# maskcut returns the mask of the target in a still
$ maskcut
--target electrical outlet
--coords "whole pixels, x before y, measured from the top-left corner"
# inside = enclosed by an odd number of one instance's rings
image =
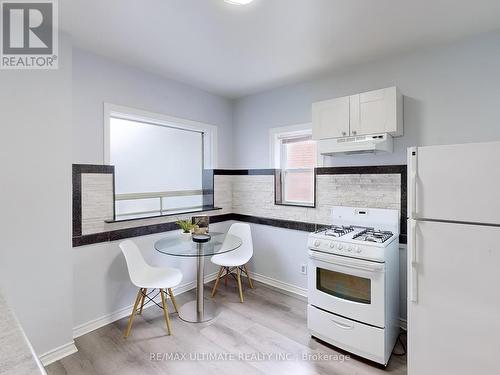
[[[300,273],[306,275],[307,273],[307,266],[306,264],[302,264],[300,269]]]

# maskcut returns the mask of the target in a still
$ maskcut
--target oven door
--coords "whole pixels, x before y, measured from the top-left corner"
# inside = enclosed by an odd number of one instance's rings
[[[309,251],[308,282],[308,303],[319,308],[344,317],[385,329],[384,313],[385,271],[385,264],[381,263],[313,251]]]

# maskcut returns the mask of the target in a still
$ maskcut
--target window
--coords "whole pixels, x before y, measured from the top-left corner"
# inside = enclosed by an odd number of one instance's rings
[[[276,204],[281,204],[314,207],[315,203],[315,180],[314,169],[316,166],[316,142],[312,140],[312,133],[310,125],[297,125],[299,126],[271,129],[271,142],[272,146],[271,157],[273,160],[274,168],[278,169],[276,176],[276,184],[275,188]]]
[[[135,218],[159,216],[187,212],[194,212],[209,208],[204,194],[203,177],[204,169],[213,167],[212,155],[214,130],[211,126],[111,105],[105,105],[106,140],[105,157],[107,164],[115,165],[115,220],[126,220]],[[213,207],[213,193],[211,203]]]

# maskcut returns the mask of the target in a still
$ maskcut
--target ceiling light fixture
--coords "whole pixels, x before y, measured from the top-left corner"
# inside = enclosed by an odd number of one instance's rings
[[[246,5],[252,2],[254,0],[223,0],[227,3],[234,5]]]

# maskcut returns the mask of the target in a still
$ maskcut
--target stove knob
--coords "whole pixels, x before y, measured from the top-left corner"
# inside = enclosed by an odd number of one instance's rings
[[[342,244],[338,244],[338,250],[343,250],[343,245]]]
[[[314,245],[314,246],[318,247],[320,245],[320,241],[319,240],[315,240]]]
[[[331,242],[329,246],[331,246],[329,247],[333,249],[335,247],[335,243],[333,242]]]
[[[347,250],[347,251],[352,252],[353,251],[353,247],[351,246],[349,246]]]
[[[355,253],[359,253],[358,254],[362,252],[362,250],[358,247],[356,247],[355,251],[357,252]]]

